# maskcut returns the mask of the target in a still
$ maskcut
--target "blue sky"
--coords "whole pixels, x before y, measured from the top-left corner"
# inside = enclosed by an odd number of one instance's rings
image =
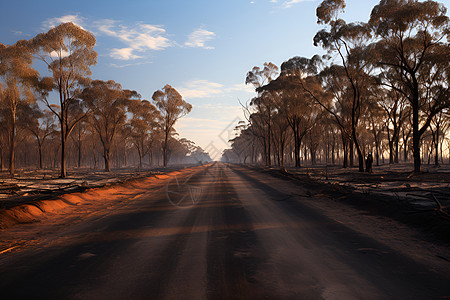
[[[316,24],[315,9],[321,1],[295,0],[219,0],[111,1],[29,1],[15,0],[2,3],[0,14],[0,43],[11,44],[20,39],[28,39],[64,21],[71,21],[94,33],[97,39],[98,64],[93,68],[93,78],[107,80],[111,79],[122,84],[124,88],[137,90],[145,99],[150,99],[154,91],[168,84],[174,86],[193,107],[192,112],[177,123],[175,127],[181,136],[191,139],[217,158],[220,151],[228,146],[222,140],[227,140],[232,132],[232,128],[239,119],[244,119],[238,100],[245,102],[253,96],[252,87],[244,85],[246,72],[253,67],[270,61],[279,66],[284,61],[294,56],[310,56],[323,51],[312,44],[313,35],[323,27]],[[379,1],[371,0],[348,0],[344,18],[348,21],[367,21],[371,10]],[[450,8],[450,0],[440,1]]]

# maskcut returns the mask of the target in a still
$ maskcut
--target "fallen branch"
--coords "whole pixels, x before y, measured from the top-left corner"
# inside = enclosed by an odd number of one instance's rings
[[[445,211],[444,208],[447,208],[443,206],[440,202],[434,195],[433,193],[430,193],[435,202],[437,203],[438,207],[438,212],[444,216],[446,218],[450,220],[450,214]]]

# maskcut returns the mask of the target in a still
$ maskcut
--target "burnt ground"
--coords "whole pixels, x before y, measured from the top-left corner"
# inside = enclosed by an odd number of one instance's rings
[[[24,204],[31,204],[41,200],[49,200],[56,199],[65,194],[82,192],[92,188],[97,188],[117,185],[129,181],[163,174],[169,172],[183,169],[193,165],[174,165],[166,168],[158,167],[149,169],[129,168],[114,169],[110,172],[86,168],[70,169],[67,173],[67,177],[63,179],[59,178],[59,169],[29,170],[18,170],[12,179],[6,171],[0,172],[0,209],[7,209]]]
[[[313,198],[317,195],[325,196],[336,201],[350,205],[355,208],[362,210],[369,215],[375,215],[386,216],[423,231],[431,239],[436,239],[450,246],[450,166],[422,166],[422,173],[418,174],[411,172],[412,164],[401,164],[399,165],[386,165],[379,167],[374,167],[374,173],[358,172],[357,168],[326,167],[324,166],[282,169],[278,168],[268,168],[253,166],[246,167],[281,178],[300,183],[310,189],[308,195]]]

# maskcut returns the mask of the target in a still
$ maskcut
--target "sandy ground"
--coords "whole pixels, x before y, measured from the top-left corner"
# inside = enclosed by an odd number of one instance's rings
[[[25,202],[31,202],[43,199],[47,199],[67,193],[83,191],[88,188],[96,188],[119,183],[134,179],[163,174],[167,172],[173,171],[189,167],[189,165],[179,165],[166,168],[156,168],[148,169],[130,168],[114,169],[110,172],[106,172],[99,170],[95,170],[86,168],[74,169],[69,170],[66,178],[59,178],[59,170],[55,169],[35,170],[18,170],[14,178],[10,178],[9,174],[4,170],[0,175],[0,208],[12,207]]]

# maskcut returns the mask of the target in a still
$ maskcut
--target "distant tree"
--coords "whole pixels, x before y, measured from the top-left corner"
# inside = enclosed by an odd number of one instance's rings
[[[103,149],[103,154],[105,165],[105,171],[110,172],[111,148],[118,129],[125,124],[127,116],[127,107],[132,99],[137,99],[141,96],[135,91],[127,90],[123,90],[120,84],[111,80],[109,81],[95,80],[90,82],[89,86],[84,89],[79,97],[84,100],[87,107],[93,112],[88,119],[99,136]]]
[[[191,111],[192,105],[183,100],[181,95],[171,86],[167,84],[162,90],[158,90],[153,94],[152,98],[155,103],[161,114],[161,128],[164,135],[163,146],[163,164],[166,168],[168,161],[168,156],[167,158],[168,148],[168,142],[171,136],[175,124],[177,120],[186,115]]]
[[[242,129],[239,135],[229,140],[232,149],[235,153],[236,157],[238,157],[240,163],[247,163],[247,158],[252,155],[251,151],[252,147],[252,142],[254,142],[254,137],[252,133],[247,129]]]
[[[189,162],[194,163],[207,163],[212,161],[212,160],[208,153],[207,153],[199,146],[195,146],[194,148],[189,154],[188,159],[189,157]]]
[[[14,163],[15,159],[16,133],[17,127],[17,113],[19,106],[25,103],[31,103],[37,100],[31,88],[38,78],[38,72],[32,68],[32,53],[26,41],[19,41],[11,46],[6,46],[0,43],[0,83],[4,88],[0,87],[0,97],[3,113],[4,111],[4,120],[8,130],[9,162],[9,172],[11,176],[14,176],[15,167]]]
[[[47,83],[47,89],[53,89],[59,93],[59,105],[55,105],[50,103],[47,97],[43,97],[44,102],[50,110],[55,114],[59,121],[61,140],[61,166],[60,177],[66,177],[66,142],[72,131],[77,123],[87,116],[87,112],[80,114],[73,115],[74,102],[78,97],[81,91],[82,86],[86,84],[86,77],[91,75],[90,67],[96,64],[97,58],[97,52],[93,49],[96,41],[93,34],[70,22],[68,23],[63,23],[45,33],[39,34],[30,41],[35,52],[35,56],[46,64],[52,76],[44,82]]]
[[[146,100],[138,100],[131,100],[128,106],[130,111],[133,115],[127,126],[131,140],[137,151],[139,156],[139,167],[142,168],[142,159],[151,149],[152,144],[156,134],[159,129],[159,122],[162,120],[159,112],[153,104]]]
[[[435,165],[439,165],[439,153],[442,157],[442,149],[443,141],[445,138],[445,133],[450,125],[450,119],[448,115],[446,115],[444,111],[440,111],[439,113],[435,115],[430,125],[430,130],[432,135],[432,139],[434,147],[434,154],[435,152],[434,163]],[[439,151],[439,146],[441,146],[441,151]]]
[[[183,160],[189,155],[193,152],[195,151],[196,147],[194,142],[185,138],[183,138],[177,139],[173,138],[168,142],[172,145],[169,147],[170,155],[170,159],[175,161],[177,163],[183,163]]]
[[[28,113],[29,117],[26,122],[22,125],[29,131],[36,140],[38,146],[39,158],[39,168],[42,169],[43,167],[43,154],[44,146],[47,140],[51,135],[55,133],[56,129],[55,121],[54,116],[49,110],[41,111],[37,105],[29,105],[30,112]]]
[[[76,124],[71,135],[70,134],[70,138],[72,141],[72,147],[73,145],[76,151],[76,167],[79,168],[82,166],[83,154],[83,145],[88,136],[87,124],[86,119],[82,120]],[[80,110],[82,113],[83,109],[80,105]],[[77,101],[79,106],[81,103],[79,102],[81,101]],[[75,151],[72,152],[68,152],[72,154],[75,153]]]

